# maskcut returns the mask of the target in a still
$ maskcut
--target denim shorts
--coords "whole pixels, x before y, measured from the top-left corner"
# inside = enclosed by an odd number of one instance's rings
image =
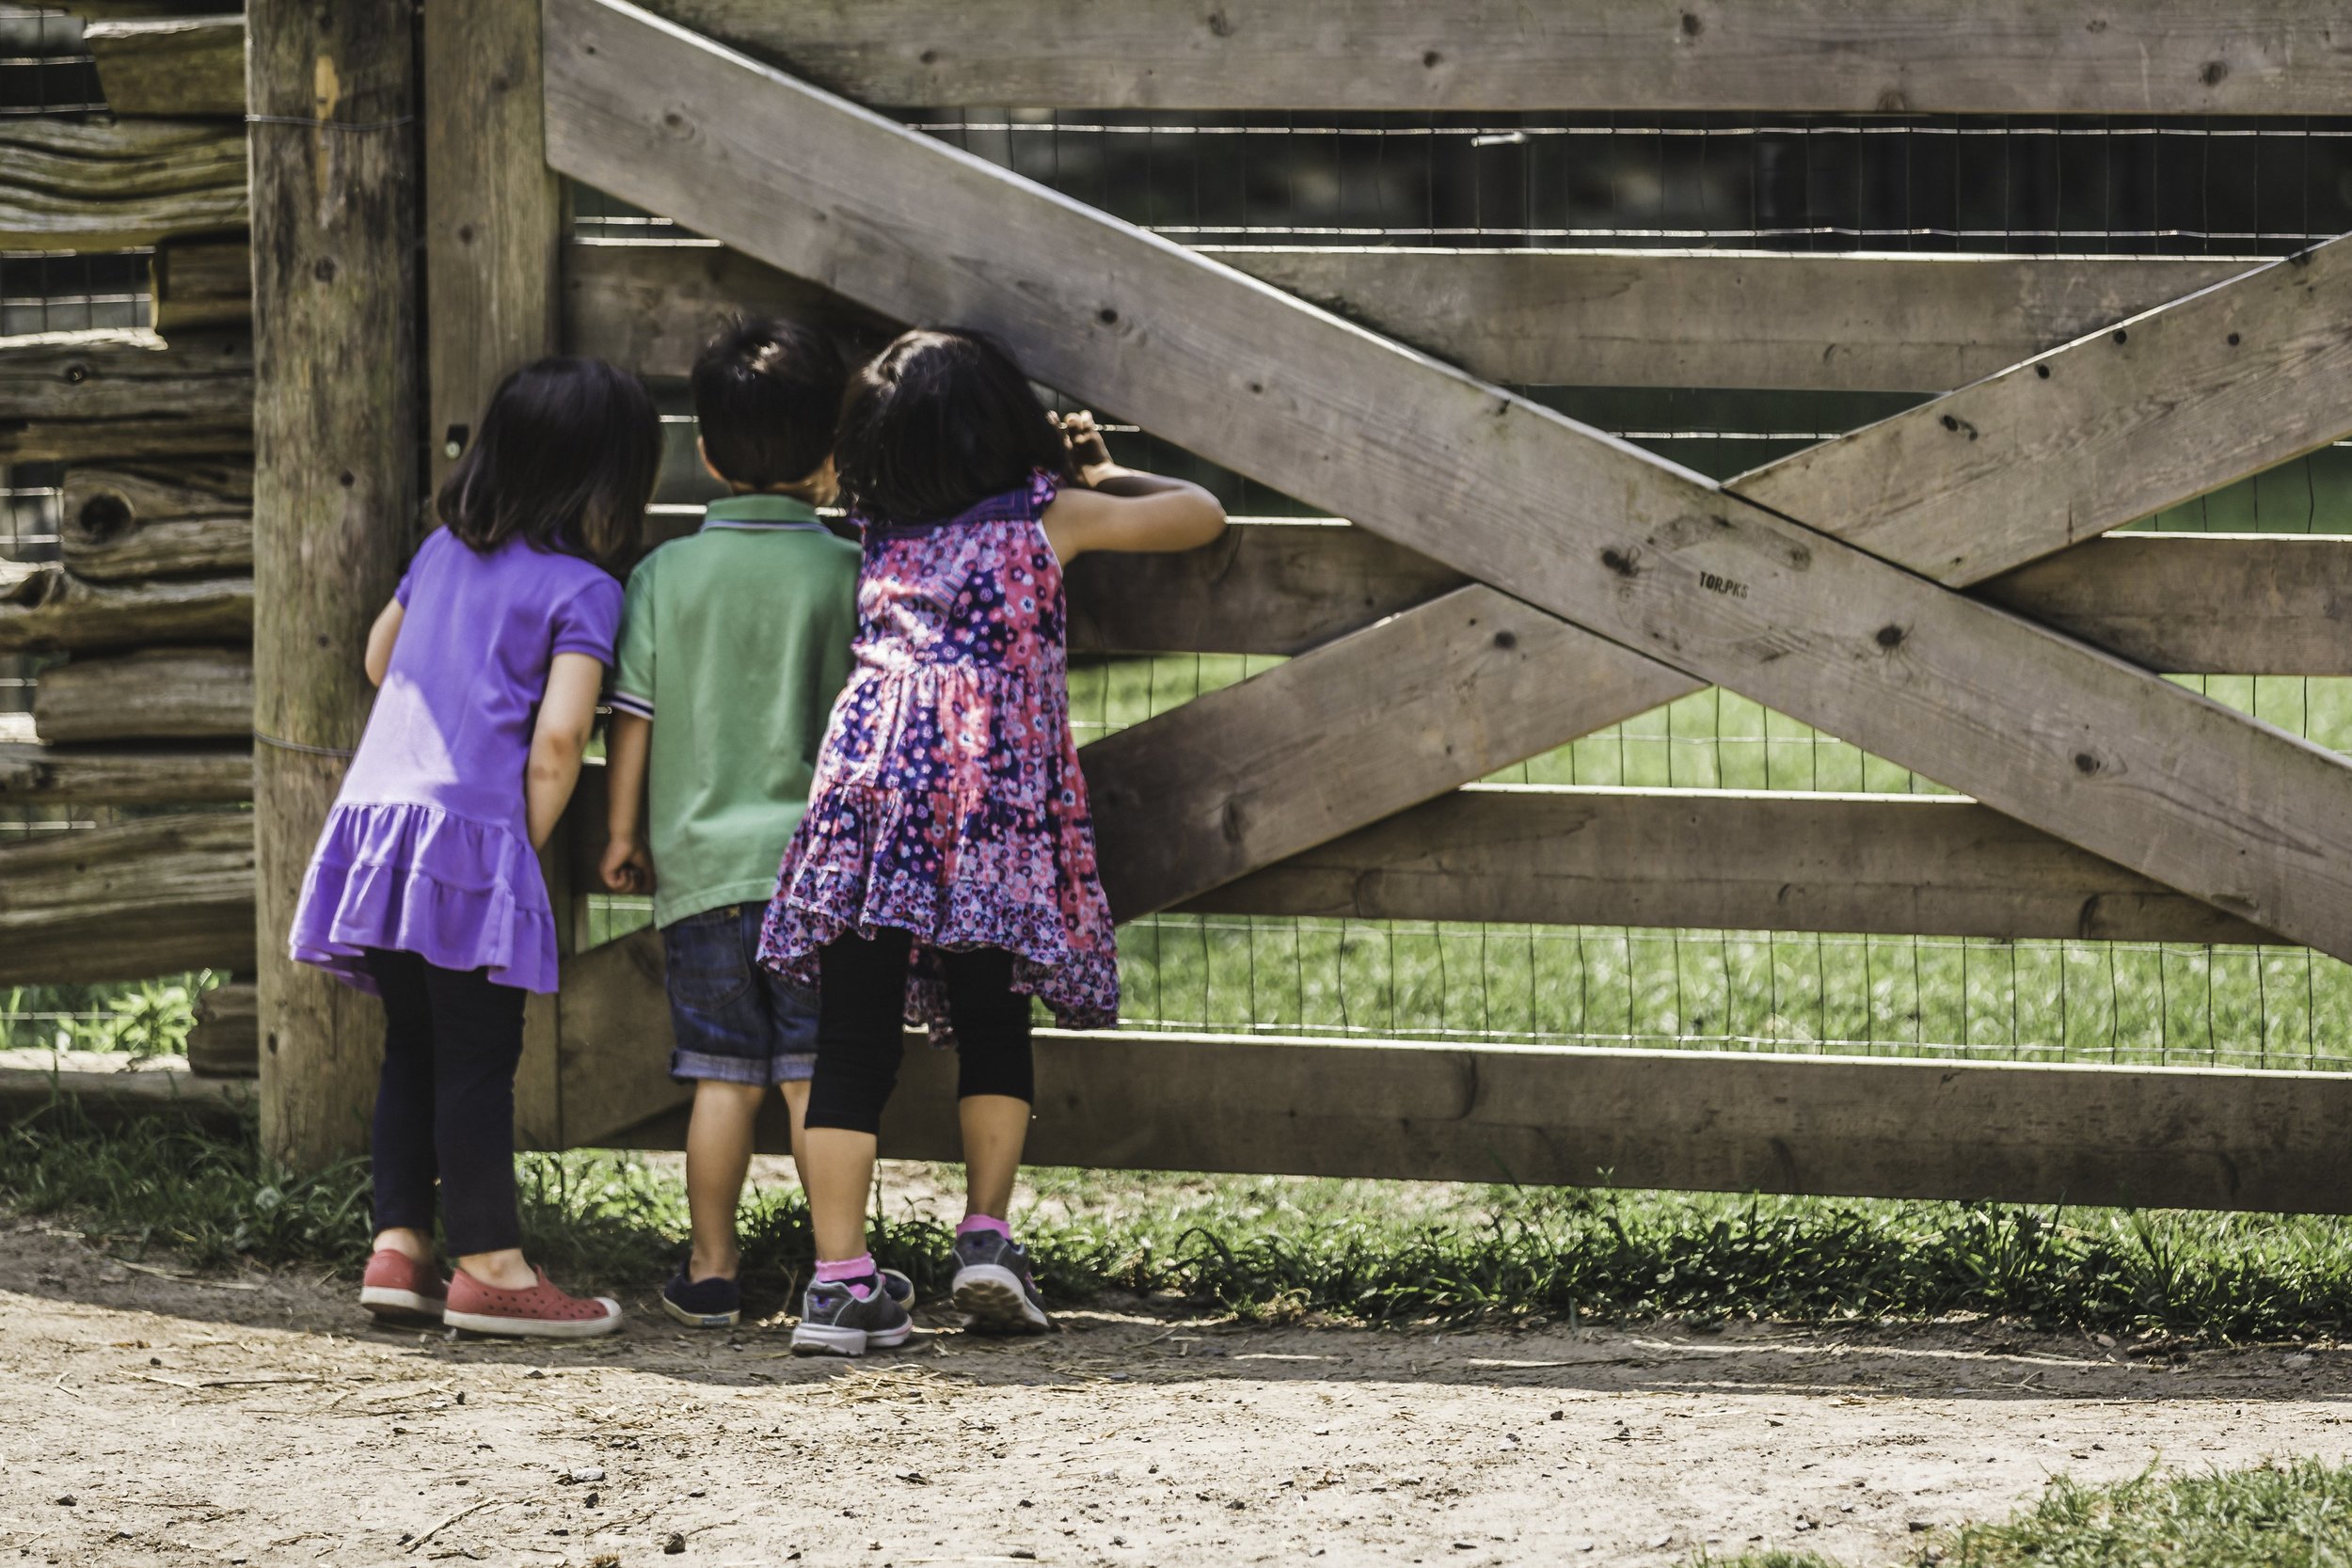
[[[763,967],[756,956],[766,907],[749,904],[728,906],[690,916],[662,928],[667,989],[675,1037],[670,1075],[679,1081],[709,1080],[761,1085],[810,1079],[815,1068],[818,1018],[817,994]]]

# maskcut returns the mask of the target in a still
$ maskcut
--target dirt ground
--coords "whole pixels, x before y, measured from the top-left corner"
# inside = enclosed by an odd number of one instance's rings
[[[621,1336],[583,1346],[526,1348],[369,1328],[344,1287],[293,1274],[203,1281],[116,1261],[43,1225],[0,1222],[0,1555],[44,1564],[483,1561],[539,1564],[768,1564],[1371,1562],[1661,1564],[1762,1544],[1809,1546],[1856,1565],[1889,1561],[1929,1526],[2002,1514],[2060,1470],[2087,1480],[2346,1452],[2352,1353],[2286,1348],[2136,1356],[2094,1341],[1980,1329],[1828,1332],[1772,1328],[1427,1333],[1247,1329],[1114,1306],[1069,1314],[1063,1335],[1017,1344],[968,1340],[932,1313],[909,1349],[856,1364],[792,1360],[777,1325],[691,1338],[642,1304]]]

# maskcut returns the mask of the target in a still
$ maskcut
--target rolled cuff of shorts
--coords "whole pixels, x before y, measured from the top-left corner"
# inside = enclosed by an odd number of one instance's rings
[[[765,1086],[790,1082],[803,1082],[813,1078],[816,1061],[815,1053],[785,1053],[764,1059],[675,1050],[669,1072],[675,1082],[712,1081]]]

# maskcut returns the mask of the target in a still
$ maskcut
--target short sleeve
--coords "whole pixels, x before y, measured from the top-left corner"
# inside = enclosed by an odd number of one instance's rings
[[[639,563],[627,587],[609,702],[616,711],[631,713],[649,720],[655,717],[656,635],[653,557]]]
[[[625,596],[620,582],[598,571],[596,577],[557,607],[553,618],[551,654],[583,653],[609,666],[613,662],[615,638]]]
[[[421,569],[444,535],[445,531],[437,529],[430,533],[412,557],[394,592],[393,598],[405,610],[409,605],[413,584]]]

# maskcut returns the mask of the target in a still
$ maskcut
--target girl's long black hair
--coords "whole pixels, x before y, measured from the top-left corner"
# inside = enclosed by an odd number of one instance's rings
[[[1015,359],[990,336],[966,329],[913,330],[900,336],[852,377],[834,453],[841,494],[850,510],[869,525],[885,528],[931,522],[954,516],[990,497],[1025,486],[1038,469],[1067,476],[1065,443]]]
[[[437,497],[437,513],[454,536],[476,550],[488,554],[519,533],[535,548],[579,556],[612,569],[626,562],[637,546],[660,464],[662,446],[659,417],[651,397],[638,378],[595,357],[549,356],[510,372],[493,394],[473,444],[453,467]]]

